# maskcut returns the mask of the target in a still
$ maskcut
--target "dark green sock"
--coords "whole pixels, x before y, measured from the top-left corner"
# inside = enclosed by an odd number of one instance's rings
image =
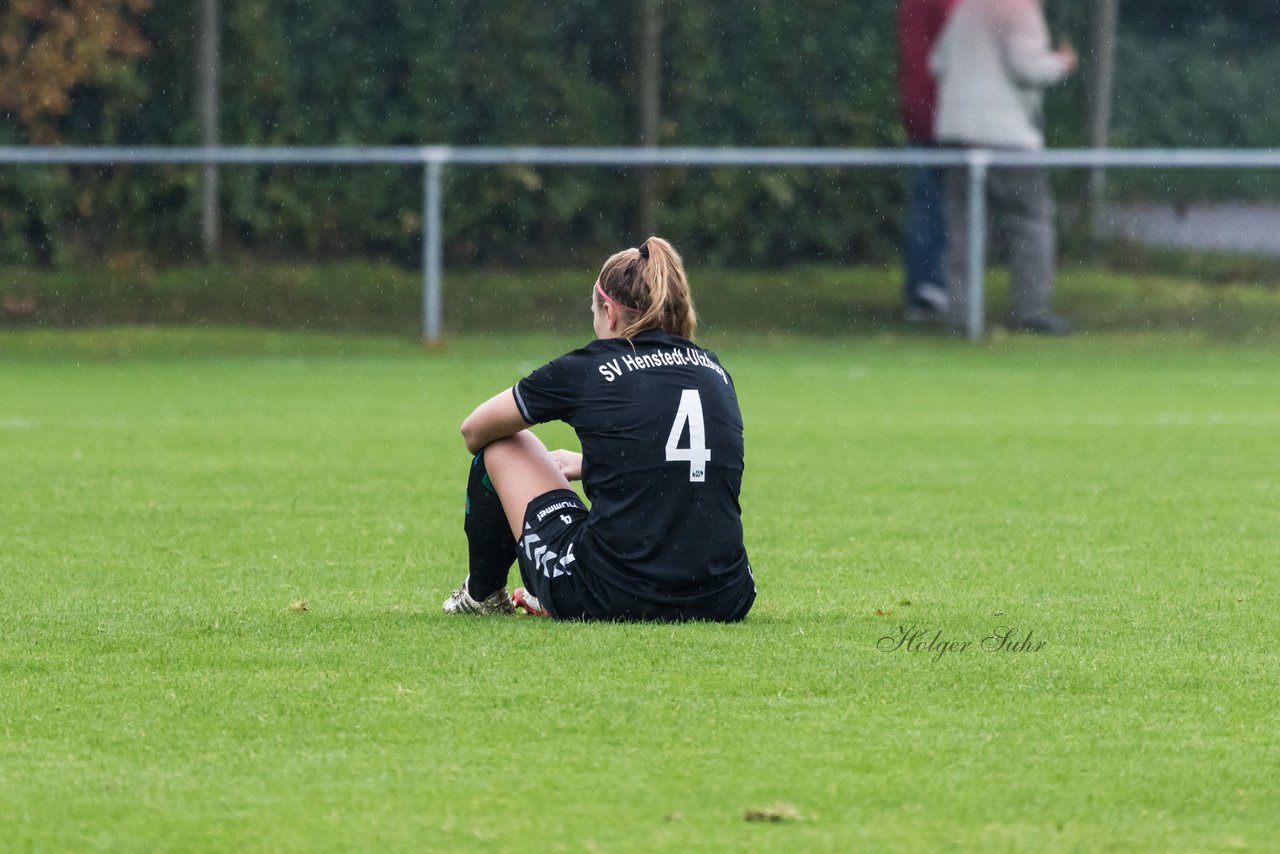
[[[512,535],[499,497],[488,476],[482,451],[473,458],[466,489],[466,509],[464,528],[468,540],[469,558],[469,573],[468,590],[473,599],[478,601],[506,586],[509,569],[516,559],[516,540]]]

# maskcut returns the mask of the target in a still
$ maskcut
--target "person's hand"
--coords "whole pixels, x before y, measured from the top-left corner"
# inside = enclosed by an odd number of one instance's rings
[[[1062,63],[1067,74],[1069,74],[1075,71],[1078,65],[1079,58],[1077,52],[1069,41],[1065,39],[1060,42],[1056,54]]]
[[[582,471],[582,454],[562,449],[558,449],[550,452],[551,457],[567,480],[576,481],[581,479]]]

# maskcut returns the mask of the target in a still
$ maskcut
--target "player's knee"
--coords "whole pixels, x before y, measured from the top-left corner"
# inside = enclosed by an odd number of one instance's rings
[[[515,457],[529,456],[541,451],[545,454],[545,449],[537,438],[529,430],[524,430],[512,435],[496,440],[487,445],[482,451],[485,456],[485,463],[491,469]]]

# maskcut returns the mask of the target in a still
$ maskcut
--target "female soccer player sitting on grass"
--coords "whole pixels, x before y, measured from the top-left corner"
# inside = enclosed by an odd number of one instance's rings
[[[464,422],[460,431],[473,458],[468,481],[465,526],[469,549],[469,576],[444,604],[445,614],[512,614],[516,609],[560,619],[741,621],[755,600],[755,587],[743,541],[739,497],[743,468],[743,423],[732,380],[713,354],[691,342],[696,318],[681,258],[667,241],[651,236],[642,246],[617,253],[606,261],[592,291],[591,307],[596,340],[545,365],[480,406]],[[547,450],[527,427],[558,419],[574,427],[583,451]],[[523,585],[510,598],[505,589],[510,565],[518,560]],[[589,511],[568,481],[582,479],[591,507]]]

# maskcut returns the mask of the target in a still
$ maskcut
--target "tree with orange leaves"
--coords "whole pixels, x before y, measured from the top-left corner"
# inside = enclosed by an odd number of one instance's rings
[[[58,120],[71,110],[73,92],[80,87],[110,87],[118,82],[131,60],[147,54],[150,47],[137,27],[134,16],[151,6],[151,0],[10,0],[0,8],[0,111],[11,114],[26,131],[30,143],[47,144],[58,141]]]

